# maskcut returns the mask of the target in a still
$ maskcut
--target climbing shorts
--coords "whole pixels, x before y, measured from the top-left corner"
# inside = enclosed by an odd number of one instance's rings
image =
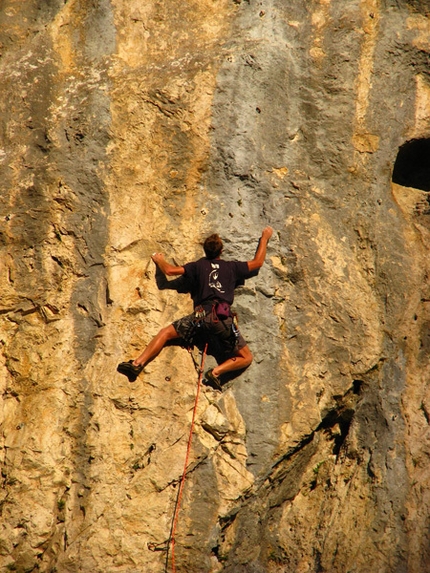
[[[181,338],[189,345],[194,344],[197,339],[202,340],[211,339],[216,342],[224,353],[229,354],[234,354],[241,349],[245,347],[247,343],[233,322],[233,317],[229,317],[223,320],[219,319],[211,312],[206,312],[205,316],[197,318],[195,313],[190,314],[173,322],[173,326]]]

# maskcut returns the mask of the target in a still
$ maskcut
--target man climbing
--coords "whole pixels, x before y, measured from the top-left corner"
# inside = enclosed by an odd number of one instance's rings
[[[117,370],[128,378],[130,382],[134,382],[145,366],[159,354],[166,344],[177,339],[183,339],[188,345],[192,345],[197,335],[201,338],[214,339],[223,350],[225,360],[212,369],[208,370],[205,375],[207,380],[221,390],[220,375],[245,368],[251,364],[253,357],[247,344],[235,325],[234,316],[230,310],[234,297],[234,290],[247,279],[256,275],[263,264],[266,256],[267,245],[273,233],[272,227],[266,227],[262,232],[254,258],[246,262],[221,260],[223,245],[221,238],[216,234],[210,235],[203,244],[205,256],[197,261],[180,266],[175,266],[167,262],[161,253],[154,253],[151,258],[165,276],[175,276],[184,278],[194,303],[194,312],[176,321],[159,331],[138,358],[118,364]]]

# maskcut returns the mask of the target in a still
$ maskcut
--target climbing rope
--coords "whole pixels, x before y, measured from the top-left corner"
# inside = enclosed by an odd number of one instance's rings
[[[175,550],[175,537],[179,514],[182,498],[191,448],[192,440],[199,397],[204,367],[205,357],[206,357],[208,345],[206,345],[202,353],[200,366],[198,369],[198,377],[197,388],[191,423],[183,471],[180,481],[176,503],[173,517],[171,530],[166,549],[166,565],[165,569],[166,573],[168,569],[169,553],[169,546],[171,546],[171,553],[172,573],[176,573]]]

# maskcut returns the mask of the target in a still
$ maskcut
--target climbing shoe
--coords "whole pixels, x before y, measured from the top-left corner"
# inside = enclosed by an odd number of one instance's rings
[[[209,369],[205,374],[205,376],[206,380],[210,382],[217,390],[222,391],[222,388],[221,383],[219,379],[216,375],[213,374],[213,369]]]
[[[128,378],[129,382],[134,382],[142,371],[144,366],[137,366],[133,365],[132,360],[120,363],[117,368],[118,372],[124,375]]]

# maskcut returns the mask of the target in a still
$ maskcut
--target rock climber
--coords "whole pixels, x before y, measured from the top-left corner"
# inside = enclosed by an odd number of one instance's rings
[[[223,244],[218,234],[213,234],[206,238],[203,245],[205,257],[181,266],[176,266],[167,262],[162,253],[153,253],[152,259],[162,273],[167,277],[183,277],[194,304],[194,312],[174,322],[161,330],[150,342],[137,359],[119,363],[117,370],[128,378],[130,382],[134,382],[145,366],[159,354],[166,344],[177,339],[183,339],[187,345],[192,346],[197,336],[204,339],[214,339],[222,350],[225,360],[205,373],[206,379],[219,390],[221,390],[220,376],[228,372],[243,369],[250,365],[253,359],[252,353],[238,329],[234,314],[230,308],[233,302],[235,288],[243,284],[245,280],[257,274],[265,261],[268,243],[274,230],[269,226],[263,230],[253,259],[249,261],[228,261],[221,259]]]

